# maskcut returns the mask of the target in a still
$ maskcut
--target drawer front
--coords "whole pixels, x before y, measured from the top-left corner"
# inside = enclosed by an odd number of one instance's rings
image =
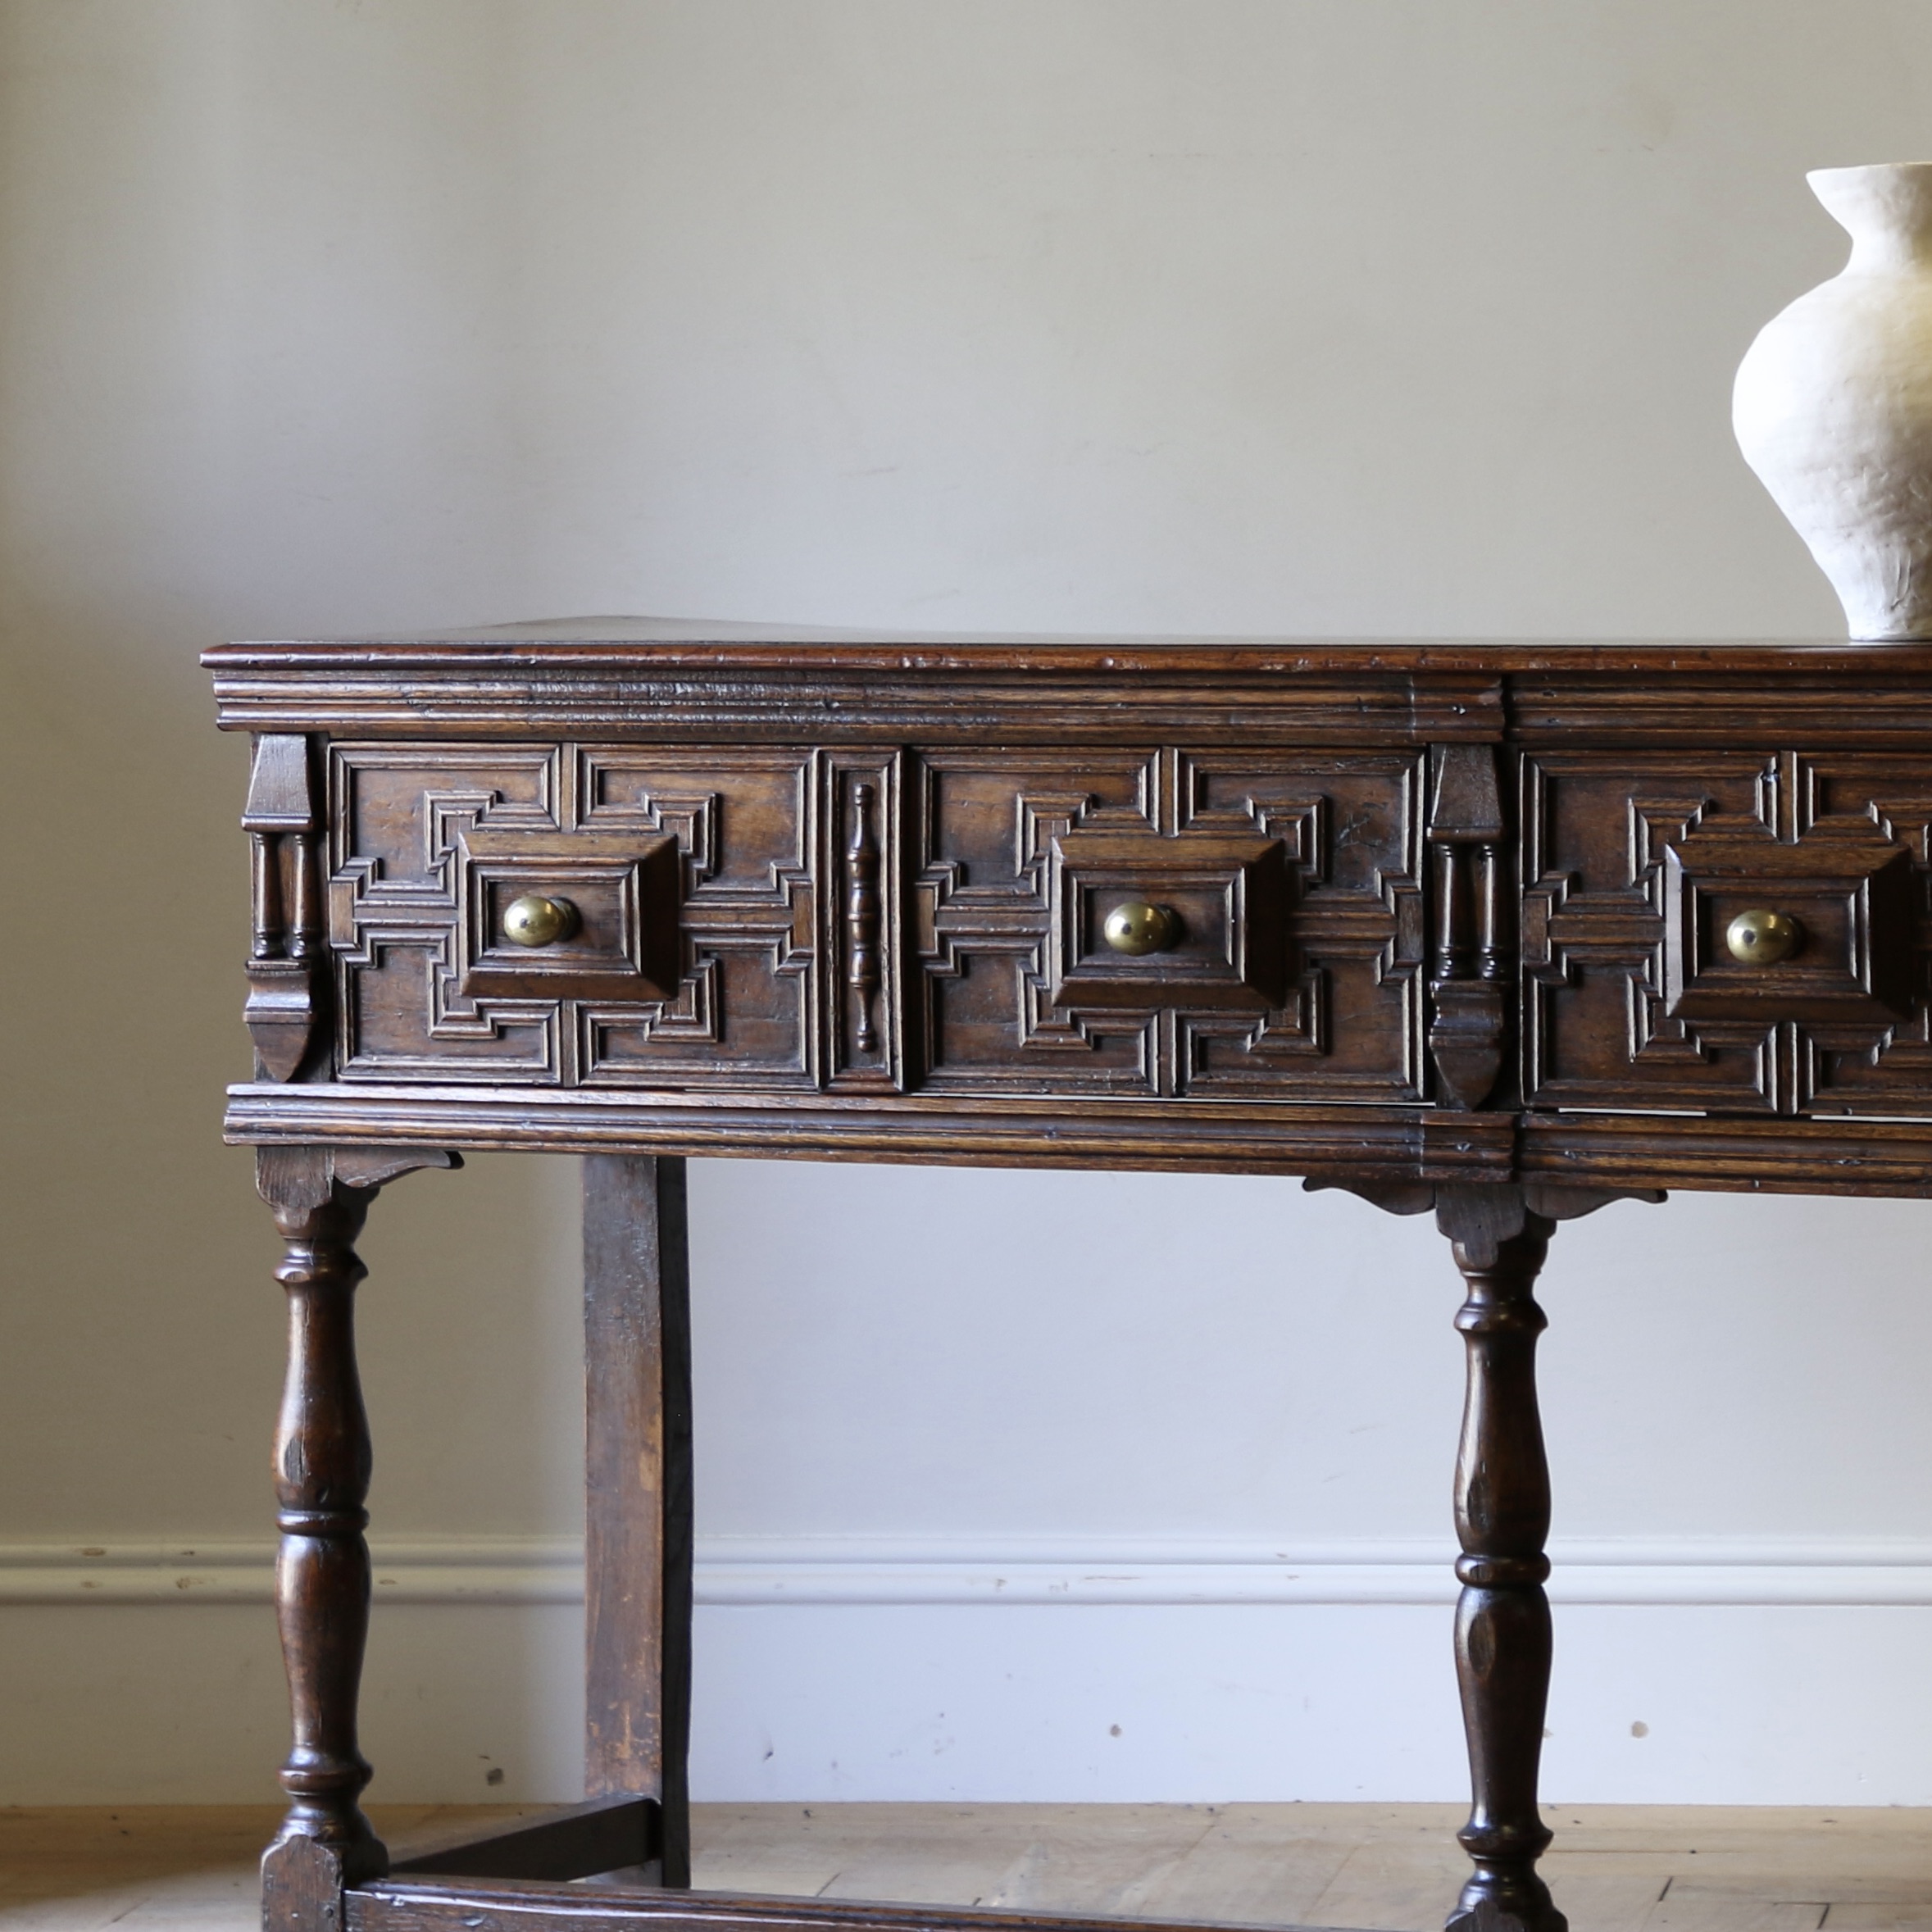
[[[1230,1098],[1413,1101],[1421,1094],[1423,916],[1421,875],[1426,759],[1411,752],[1213,753],[1146,750],[998,752],[976,748],[923,752],[907,812],[917,1052],[924,1085],[934,1091],[1190,1095]],[[1129,904],[1156,905],[1171,916],[1171,943],[1138,956],[1115,952],[1103,934],[1108,915]]]
[[[1410,1102],[1423,1098],[1425,753],[1404,751],[1190,755],[1171,750],[933,751],[891,756],[811,748],[336,744],[330,758],[328,925],[336,971],[335,1075],[346,1081],[434,1080],[648,1089],[839,1089]],[[1109,914],[1136,902],[1163,908],[1169,943],[1139,956],[1116,951],[1103,936]],[[566,908],[569,928],[530,947],[513,942],[511,907],[534,901]]]
[[[660,752],[588,746],[429,747],[348,744],[331,752],[330,934],[338,971],[337,1074],[346,1080],[419,1079],[673,1088],[688,1084],[811,1089],[845,1062],[861,1063],[826,1025],[820,980],[829,934],[827,827],[868,780],[871,798],[884,791],[887,772],[786,747]],[[506,930],[508,908],[525,896],[563,902],[571,928],[538,946],[516,945]]]
[[[1872,753],[1659,754],[1577,751],[1532,754],[1524,769],[1523,1038],[1526,1099],[1535,1108],[1653,1108],[1696,1111],[1923,1116],[1932,1112],[1932,1001],[1928,1000],[1928,825],[1932,823],[1932,771],[1922,761]],[[1736,957],[1726,935],[1742,913],[1782,913],[1798,937],[1789,953],[1774,961]]]

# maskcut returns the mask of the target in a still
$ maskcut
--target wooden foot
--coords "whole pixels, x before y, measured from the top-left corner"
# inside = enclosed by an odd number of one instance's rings
[[[386,1869],[386,1852],[360,1809],[358,1797],[372,1774],[357,1745],[357,1705],[369,1616],[371,1575],[364,1534],[371,1449],[354,1355],[353,1292],[366,1272],[352,1247],[370,1204],[383,1183],[416,1167],[456,1166],[454,1155],[307,1147],[258,1149],[257,1183],[287,1245],[277,1277],[287,1292],[289,1316],[289,1362],[275,1445],[275,1485],[282,1539],[277,1562],[276,1607],[291,1700],[293,1748],[279,1775],[292,1805],[264,1862],[264,1924],[282,1932],[340,1925],[336,1893]]]
[[[594,1155],[584,1160],[584,1256],[587,1407],[587,1524],[586,1797],[630,1794],[657,1801],[658,1821],[657,1869],[629,1875],[672,1888],[690,1884],[686,1771],[689,1720],[692,1530],[690,1373],[684,1162],[680,1158]]]
[[[361,1877],[383,1874],[380,1859],[373,1875],[361,1870],[368,1856],[299,1834],[279,1837],[265,1854],[261,1864],[261,1921],[264,1932],[339,1932],[345,1921],[342,1898],[346,1887]],[[383,1848],[370,1837],[379,1854]]]

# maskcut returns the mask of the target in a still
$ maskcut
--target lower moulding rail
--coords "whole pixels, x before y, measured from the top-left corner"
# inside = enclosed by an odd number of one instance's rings
[[[1136,1921],[910,1904],[655,1889],[610,1889],[580,1885],[387,1879],[368,1882],[344,1893],[347,1932],[619,1932],[621,1928],[653,1928],[655,1932],[713,1932],[735,1926],[753,1932],[1237,1932],[1234,1928],[1203,1921]],[[1280,1932],[1308,1932],[1308,1929],[1285,1927]]]

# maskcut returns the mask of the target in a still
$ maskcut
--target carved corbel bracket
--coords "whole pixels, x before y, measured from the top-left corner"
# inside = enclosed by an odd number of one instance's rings
[[[1443,1104],[1462,1111],[1479,1107],[1489,1098],[1501,1072],[1507,1033],[1506,827],[1494,747],[1480,743],[1443,746],[1435,751],[1429,825],[1434,942],[1430,959],[1430,1018],[1428,1042]]]
[[[284,1234],[301,1226],[326,1207],[347,1204],[343,1198],[372,1197],[382,1186],[411,1172],[427,1169],[458,1170],[464,1165],[460,1152],[440,1148],[331,1146],[303,1143],[284,1146],[265,1144],[256,1148],[257,1187]]]
[[[320,872],[320,819],[308,741],[301,734],[257,734],[243,825],[251,837],[252,925],[244,1017],[263,1071],[277,1082],[293,1079],[322,1036],[324,943]]]
[[[1580,1218],[1623,1199],[1658,1204],[1666,1198],[1662,1190],[1621,1190],[1537,1183],[1384,1183],[1310,1176],[1303,1183],[1306,1191],[1345,1190],[1388,1212],[1405,1216],[1434,1212],[1439,1232],[1454,1243],[1461,1265],[1479,1268],[1493,1266],[1502,1244],[1529,1231],[1536,1219],[1550,1223]]]

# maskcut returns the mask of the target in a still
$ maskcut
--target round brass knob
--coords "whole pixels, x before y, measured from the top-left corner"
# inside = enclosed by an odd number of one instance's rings
[[[1767,966],[1782,961],[1795,952],[1802,938],[1802,926],[1794,917],[1771,910],[1752,909],[1743,911],[1731,921],[1725,931],[1725,944],[1732,957],[1741,963]]]
[[[530,948],[543,947],[575,933],[580,922],[576,909],[569,901],[533,893],[517,897],[504,910],[502,921],[504,934],[512,943]]]
[[[1171,909],[1141,902],[1130,902],[1116,907],[1106,918],[1102,930],[1104,939],[1112,950],[1131,956],[1139,956],[1170,948],[1180,937],[1180,922]]]

